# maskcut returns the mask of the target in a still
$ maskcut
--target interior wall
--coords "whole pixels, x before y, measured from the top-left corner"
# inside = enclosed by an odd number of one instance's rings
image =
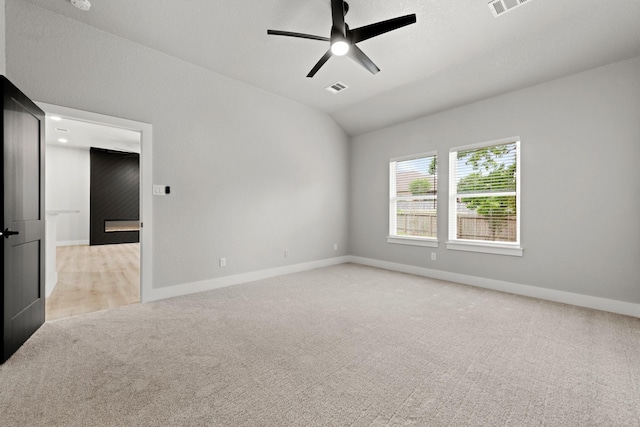
[[[6,73],[6,68],[5,43],[6,45],[5,36],[5,30],[6,26],[5,19],[5,0],[0,0],[0,74],[5,75]]]
[[[47,145],[45,171],[46,175],[45,202],[46,210],[75,210],[80,212],[59,214],[57,218],[57,240],[59,245],[84,244],[89,244],[90,194],[90,164],[89,149]]]
[[[637,219],[640,210],[640,74],[640,57],[599,68],[357,137],[352,142],[350,245],[352,255],[455,273],[635,303],[640,303],[637,280],[640,275],[640,223]],[[516,257],[446,250],[447,228],[448,150],[452,147],[499,139],[513,136],[521,136],[522,243],[524,256]],[[439,247],[435,249],[387,243],[389,195],[389,162],[391,158],[434,150],[438,152],[439,196],[438,231]],[[430,261],[430,252],[436,252],[437,261]]]
[[[171,185],[171,195],[153,197],[153,287],[157,288],[340,256],[347,255],[348,192],[348,137],[328,115],[82,24],[20,0],[6,0],[8,75],[31,99],[153,124],[153,171],[155,184]],[[218,257],[227,257],[227,267],[218,267]],[[284,249],[289,249],[289,258],[284,258]]]

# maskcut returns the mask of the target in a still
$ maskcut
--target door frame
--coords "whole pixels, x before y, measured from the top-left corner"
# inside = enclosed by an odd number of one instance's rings
[[[153,202],[152,193],[152,124],[100,114],[36,101],[35,103],[49,116],[55,115],[64,118],[136,131],[140,133],[140,220],[143,225],[140,230],[140,302],[143,303],[152,300],[153,287],[152,283],[152,245],[153,227],[152,217]]]

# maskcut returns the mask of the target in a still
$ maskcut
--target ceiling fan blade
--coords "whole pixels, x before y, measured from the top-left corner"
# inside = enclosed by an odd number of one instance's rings
[[[307,76],[308,77],[310,78],[314,76],[317,72],[327,61],[332,55],[330,48],[316,64],[312,69]]]
[[[301,33],[292,32],[276,30],[267,30],[267,34],[272,35],[276,35],[293,37],[324,41],[330,41],[330,38],[324,37],[313,35]]]
[[[332,18],[332,24],[333,28],[340,32],[342,36],[346,36],[345,11],[344,0],[331,0]]]
[[[349,49],[347,55],[355,61],[361,65],[373,74],[375,74],[381,70],[371,61],[371,60],[366,54],[354,44],[352,44]]]
[[[417,22],[415,13],[410,15],[408,15],[387,20],[350,30],[349,31],[349,36],[352,42],[355,43],[366,40],[379,35]]]

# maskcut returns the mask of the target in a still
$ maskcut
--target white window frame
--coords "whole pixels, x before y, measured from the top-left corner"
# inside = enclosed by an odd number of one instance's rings
[[[454,250],[486,253],[502,255],[517,256],[523,256],[523,249],[520,242],[521,222],[521,138],[518,136],[474,144],[449,148],[449,187],[448,240],[446,244],[447,249]],[[482,148],[489,146],[508,144],[511,143],[516,143],[516,192],[498,193],[504,195],[516,195],[516,242],[498,242],[478,240],[457,239],[457,184],[456,180],[457,158],[457,152]],[[493,196],[498,195],[495,193],[480,193],[473,196]]]
[[[390,179],[389,184],[389,232],[387,239],[387,243],[438,248],[438,237],[405,236],[401,236],[394,234],[397,230],[397,201],[405,199],[416,199],[416,196],[398,197],[396,193],[396,164],[399,162],[435,156],[437,165],[438,160],[437,151],[422,153],[407,156],[392,158],[389,163],[389,175]],[[438,197],[437,193],[433,196],[424,196],[424,200],[429,200],[434,196],[437,204]],[[436,217],[438,210],[436,206]]]

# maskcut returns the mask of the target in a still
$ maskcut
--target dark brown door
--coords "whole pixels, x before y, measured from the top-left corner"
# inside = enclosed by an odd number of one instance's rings
[[[3,97],[2,131],[3,149],[3,206],[4,218],[1,230],[1,238],[3,255],[2,330],[2,350],[0,362],[4,363],[45,321],[45,296],[44,291],[45,263],[44,176],[44,113],[4,77],[0,75]]]

